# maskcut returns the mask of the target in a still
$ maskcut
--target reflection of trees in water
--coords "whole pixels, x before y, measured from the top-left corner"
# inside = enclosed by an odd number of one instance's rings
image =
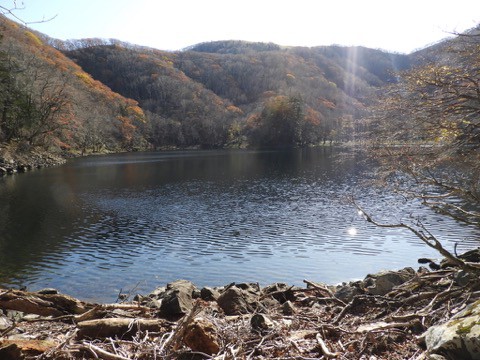
[[[67,190],[61,182],[51,183],[49,177],[43,177],[41,172],[35,173],[18,175],[4,178],[0,186],[1,211],[0,228],[0,257],[2,265],[2,277],[7,281],[10,276],[27,279],[31,274],[30,269],[50,255],[61,251],[67,244],[65,238],[78,215],[79,208],[72,207],[71,203],[75,201],[73,193]]]

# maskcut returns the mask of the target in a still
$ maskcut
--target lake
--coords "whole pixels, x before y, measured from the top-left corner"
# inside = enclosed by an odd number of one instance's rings
[[[145,293],[168,282],[182,278],[193,281],[197,286],[214,286],[237,282],[258,282],[262,285],[278,282],[301,285],[303,279],[331,284],[364,277],[367,273],[410,266],[417,267],[417,257],[439,257],[406,230],[376,228],[363,219],[345,197],[354,193],[359,203],[380,219],[393,221],[417,216],[452,250],[454,241],[462,251],[478,246],[479,232],[440,216],[417,204],[411,204],[365,182],[371,170],[359,155],[329,148],[273,151],[253,151],[231,150],[136,153],[91,157],[72,160],[63,166],[0,178],[0,285],[12,287],[26,286],[30,291],[50,286],[85,300],[115,301],[119,292]]]

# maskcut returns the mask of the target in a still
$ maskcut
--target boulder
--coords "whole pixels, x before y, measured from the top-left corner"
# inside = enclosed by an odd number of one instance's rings
[[[193,293],[196,288],[192,282],[185,280],[178,280],[171,283],[167,284],[165,291],[162,293],[158,287],[152,294],[148,296],[157,300],[161,300],[160,311],[166,316],[174,316],[183,315],[189,312],[193,306]]]
[[[218,305],[222,308],[226,315],[235,315],[246,314],[254,310],[255,306],[256,300],[255,296],[247,291],[241,289],[234,285],[228,288],[221,294],[217,300]]]
[[[166,316],[174,316],[183,315],[189,312],[193,307],[193,302],[192,296],[186,293],[173,290],[166,295],[162,300],[160,308],[161,312]]]
[[[480,248],[478,248],[466,252],[458,256],[461,259],[468,262],[480,262]]]
[[[394,287],[402,284],[409,280],[415,276],[415,270],[411,268],[407,268],[397,271],[386,271],[371,275],[369,275],[365,278],[364,283],[365,291],[372,295],[378,295],[383,296],[390,292]]]
[[[206,319],[199,317],[190,322],[186,328],[185,333],[183,340],[186,345],[191,348],[192,351],[204,353],[210,355],[218,353],[220,349],[216,329],[214,325]]]
[[[469,306],[464,310],[453,317],[447,322],[441,325],[432,326],[424,333],[422,337],[425,341],[428,353],[441,355],[453,359],[463,359],[480,360],[480,300]]]

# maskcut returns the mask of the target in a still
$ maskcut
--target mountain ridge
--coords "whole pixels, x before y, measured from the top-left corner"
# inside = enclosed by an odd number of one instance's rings
[[[349,47],[335,45],[310,47],[281,46],[276,44],[233,40],[205,42],[193,45],[179,51],[166,51],[111,39],[86,39],[62,41],[34,31],[3,18],[1,22],[3,38],[1,49],[7,56],[12,51],[11,38],[17,39],[15,61],[23,57],[35,57],[43,67],[50,67],[54,78],[65,78],[72,96],[69,105],[74,110],[69,123],[51,137],[64,144],[60,148],[82,153],[142,149],[159,149],[167,147],[201,147],[292,146],[315,145],[320,143],[356,141],[363,128],[362,117],[375,101],[376,93],[385,86],[396,84],[398,71],[406,71],[430,56],[439,59],[442,47],[452,39],[407,55],[359,46]],[[295,132],[294,137],[285,137],[279,132]],[[64,65],[55,68],[55,61]],[[281,143],[286,138],[290,139],[286,145]]]

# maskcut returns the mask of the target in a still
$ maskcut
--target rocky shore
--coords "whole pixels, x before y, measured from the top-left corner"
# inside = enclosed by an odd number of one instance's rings
[[[0,146],[0,176],[11,175],[17,173],[21,173],[36,169],[37,169],[59,165],[65,163],[65,158],[60,155],[51,153],[39,148],[34,150],[30,148],[22,150],[20,145],[16,144],[11,144],[7,146]]]
[[[411,268],[368,275],[364,280],[332,286],[304,280],[305,288],[279,283],[264,287],[250,283],[233,283],[226,286],[213,288],[198,288],[188,280],[178,280],[144,295],[121,294],[115,304],[97,304],[84,302],[50,289],[32,292],[0,288],[0,359],[210,359],[452,359],[480,359],[480,280],[478,273],[466,271],[445,261],[434,271],[421,266],[417,271]],[[469,264],[480,265],[480,250],[473,250],[459,257]]]

